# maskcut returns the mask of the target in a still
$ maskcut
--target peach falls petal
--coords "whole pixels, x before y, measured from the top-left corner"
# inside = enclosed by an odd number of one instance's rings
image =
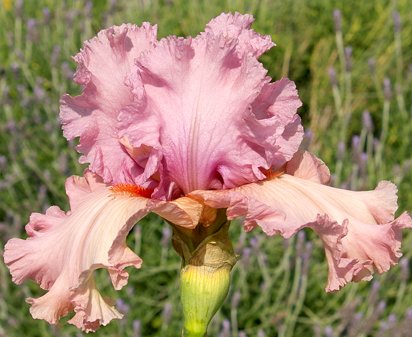
[[[101,296],[95,285],[93,271],[100,268],[107,269],[115,289],[119,290],[127,283],[128,275],[124,268],[128,266],[140,267],[143,261],[126,246],[126,236],[135,223],[148,213],[151,209],[181,226],[189,228],[195,226],[201,211],[201,205],[190,199],[190,201],[178,199],[170,203],[162,201],[156,202],[142,196],[141,191],[123,186],[111,187],[102,182],[101,178],[87,171],[84,177],[70,177],[66,183],[66,190],[70,200],[71,210],[67,213],[54,206],[50,207],[45,214],[33,213],[26,228],[28,240],[12,239],[5,245],[4,262],[8,265],[15,283],[20,284],[26,279],[33,279],[48,293],[39,298],[30,298],[26,301],[31,304],[31,313],[34,318],[43,319],[53,324],[70,311],[74,311],[75,315],[69,322],[86,331],[93,331],[101,325],[106,325],[113,319],[118,319],[122,317],[115,307]]]
[[[299,150],[304,131],[297,110],[301,105],[294,82],[284,78],[273,82],[258,58],[275,45],[270,38],[251,30],[253,16],[236,13],[219,15],[207,24],[204,32],[195,37],[184,38],[172,36],[157,40],[157,27],[144,22],[141,26],[125,24],[108,28],[89,41],[74,58],[78,66],[74,81],[83,87],[80,96],[64,95],[61,99],[60,117],[64,136],[69,140],[79,138],[80,163],[89,165],[84,177],[71,177],[65,183],[71,211],[65,212],[56,206],[50,207],[45,214],[33,213],[26,228],[28,239],[10,239],[5,248],[4,259],[16,284],[31,278],[48,292],[38,299],[28,299],[33,317],[44,319],[53,324],[70,312],[75,313],[69,322],[86,331],[93,331],[122,315],[99,294],[92,272],[99,268],[108,269],[115,290],[127,284],[128,274],[124,269],[128,266],[140,268],[142,260],[126,246],[126,237],[132,226],[149,212],[157,213],[172,225],[176,234],[175,248],[185,261],[201,260],[196,252],[215,257],[216,249],[222,255],[216,260],[227,269],[215,268],[214,275],[223,275],[228,281],[231,268],[236,260],[227,232],[227,221],[242,216],[247,232],[258,226],[268,235],[279,234],[287,238],[306,226],[312,229],[322,238],[329,267],[327,291],[337,290],[349,282],[370,279],[373,271],[384,272],[397,262],[400,255],[401,229],[412,227],[411,217],[405,213],[395,219],[394,214],[397,208],[396,186],[382,181],[374,191],[354,192],[328,187],[330,175],[327,166],[312,154]],[[222,303],[230,284],[223,284],[215,303]],[[197,309],[214,313],[219,307],[205,308],[201,305]],[[191,322],[185,322],[185,328],[200,328]],[[194,274],[204,266],[195,265],[191,270]],[[222,241],[215,245],[216,237]],[[189,302],[188,312],[193,312]]]
[[[299,151],[292,160],[288,162],[283,173],[276,174],[261,182],[248,184],[229,190],[207,191],[194,191],[189,195],[200,200],[210,207],[226,208],[228,219],[244,216],[244,226],[247,232],[258,226],[268,235],[280,234],[287,239],[301,229],[307,227],[312,228],[323,241],[329,266],[329,275],[326,291],[338,290],[349,281],[370,280],[373,271],[383,273],[396,263],[400,257],[401,229],[412,228],[412,218],[405,212],[395,219],[394,214],[397,208],[396,186],[386,181],[381,182],[374,191],[355,192],[335,188],[323,185],[329,181],[329,171],[324,163],[310,153]]]

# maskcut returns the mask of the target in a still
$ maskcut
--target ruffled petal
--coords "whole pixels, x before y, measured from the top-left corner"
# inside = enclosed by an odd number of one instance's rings
[[[4,259],[16,283],[20,283],[27,279],[33,279],[49,292],[39,298],[27,300],[32,304],[31,311],[34,318],[44,319],[53,324],[73,309],[77,313],[71,322],[86,331],[93,331],[101,324],[106,325],[111,319],[122,317],[115,308],[101,297],[94,284],[93,271],[99,268],[108,268],[115,289],[119,289],[126,284],[128,276],[124,268],[128,266],[140,267],[142,260],[126,246],[126,237],[133,224],[149,212],[146,198],[117,192],[101,183],[100,179],[90,173],[86,173],[85,178],[69,178],[67,184],[74,209],[66,213],[53,206],[44,215],[33,214],[27,227],[28,240],[12,239],[5,246]],[[85,191],[90,187],[90,193]]]
[[[265,84],[260,94],[252,105],[252,111],[243,130],[243,136],[249,143],[254,145],[259,148],[269,167],[273,170],[279,169],[287,162],[291,159],[298,150],[303,138],[303,130],[300,117],[295,113],[302,104],[299,98],[294,82],[284,78],[273,83]]]
[[[74,306],[75,315],[68,322],[87,332],[96,331],[101,325],[105,326],[113,319],[121,319],[123,316],[113,305],[108,303],[101,295],[96,288],[94,280],[91,276],[88,281],[82,283],[81,287],[78,288],[76,292],[71,298],[71,300]]]
[[[293,163],[289,169],[302,176],[302,178],[288,174],[284,174],[266,181],[245,185],[231,190],[211,191],[195,191],[189,195],[200,200],[207,205],[217,208],[227,208],[228,218],[243,217],[246,230],[250,230],[258,226],[268,235],[280,234],[287,238],[302,228],[309,227],[316,231],[323,240],[330,269],[327,291],[337,290],[348,282],[370,279],[373,270],[381,273],[388,270],[392,265],[396,264],[400,256],[401,228],[412,228],[412,219],[406,212],[394,220],[394,213],[397,208],[396,187],[389,182],[381,182],[374,191],[355,192],[333,188],[318,183],[327,180],[324,164],[307,154],[303,154],[300,164]],[[302,163],[314,167],[303,170]],[[321,175],[316,175],[316,166]]]
[[[121,109],[134,103],[134,96],[127,84],[126,78],[135,59],[144,51],[153,47],[156,42],[156,27],[145,23],[140,27],[129,24],[112,27],[102,31],[94,38],[84,44],[84,48],[74,58],[78,65],[74,80],[85,88],[80,96],[73,97],[66,95],[62,96],[60,117],[65,137],[70,140],[76,137],[81,137],[77,148],[83,155],[80,159],[80,163],[90,163],[90,169],[101,176],[106,183],[142,183],[139,177],[145,169],[137,164],[119,141],[117,119]]]
[[[229,35],[207,32],[194,39],[185,39],[172,37],[161,40],[156,48],[149,51],[137,59],[137,67],[129,79],[131,87],[143,103],[133,109],[124,109],[119,119],[124,128],[121,133],[133,148],[140,148],[145,144],[152,154],[152,149],[161,153],[163,177],[158,178],[167,184],[173,181],[184,195],[196,189],[211,189],[230,188],[266,178],[260,169],[283,165],[298,149],[303,133],[296,111],[301,104],[293,83],[285,79],[270,85],[264,68],[254,57],[247,53],[243,54],[238,51],[239,40]],[[151,121],[149,127],[143,120]]]
[[[80,163],[90,163],[90,170],[101,176],[104,182],[112,184],[135,184],[154,189],[154,198],[171,200],[197,189],[211,189],[230,188],[264,179],[262,171],[274,167],[280,167],[294,155],[302,139],[303,131],[296,110],[301,105],[294,84],[286,79],[270,84],[265,70],[256,58],[273,46],[270,36],[262,36],[251,29],[253,16],[236,13],[221,15],[210,22],[203,33],[193,39],[170,37],[157,43],[156,28],[144,23],[141,28],[131,25],[116,26],[100,32],[97,37],[86,43],[83,50],[74,58],[79,65],[74,80],[85,87],[82,95],[75,97],[64,95],[61,101],[61,118],[65,137],[69,139],[80,137],[78,149],[83,154]]]
[[[343,247],[342,240],[348,233],[348,221],[346,220],[341,224],[330,219],[326,214],[322,216],[319,214],[316,220],[310,224],[310,225],[322,239],[324,245],[326,258],[329,268],[328,279],[326,291],[338,290],[346,284],[351,281],[367,280],[371,279],[369,271],[372,265],[371,260],[365,260],[361,262],[357,259],[351,258],[345,255],[345,251]],[[367,269],[367,273],[361,272]]]
[[[255,32],[255,31],[250,28],[255,19],[250,14],[243,15],[236,12],[235,14],[227,13],[223,13],[209,22],[206,27],[205,32],[213,34],[217,36],[222,35],[227,38],[234,39],[238,39],[237,49],[241,53],[247,53],[252,55],[258,57],[264,53],[275,45],[272,41],[269,35],[264,36]]]
[[[83,173],[85,177],[77,176],[72,176],[66,179],[65,186],[66,193],[69,199],[70,204],[70,208],[72,211],[76,209],[82,203],[84,198],[88,198],[91,193],[102,188],[106,186],[101,178],[88,170]]]
[[[288,161],[285,170],[285,172],[296,177],[304,179],[309,180],[323,184],[329,184],[331,178],[329,169],[324,162],[308,151],[297,151],[290,161]]]
[[[184,193],[197,189],[218,188],[222,186],[219,170],[231,165],[240,166],[239,175],[242,182],[257,179],[252,171],[252,158],[259,160],[258,154],[240,139],[239,125],[247,112],[248,106],[257,95],[265,80],[266,70],[254,59],[240,59],[235,50],[235,43],[211,37],[194,39],[169,38],[161,41],[158,47],[138,59],[138,65],[145,91],[147,104],[145,108],[148,113],[156,115],[160,121],[158,133],[169,181],[174,181]],[[140,146],[140,127],[133,123],[124,132],[133,146]],[[237,160],[242,158],[241,154],[245,154],[242,161],[248,164],[238,164]],[[244,172],[240,172],[244,165]],[[262,166],[264,161],[260,160]]]

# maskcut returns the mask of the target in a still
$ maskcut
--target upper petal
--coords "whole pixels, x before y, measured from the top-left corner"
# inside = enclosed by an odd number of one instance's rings
[[[133,103],[134,97],[131,89],[127,86],[126,79],[135,58],[139,56],[141,52],[153,47],[156,42],[156,27],[145,23],[140,27],[128,24],[112,27],[102,31],[94,38],[84,44],[84,48],[74,58],[78,65],[77,71],[74,77],[75,81],[84,87],[83,93],[79,96],[64,95],[61,100],[61,110],[60,115],[64,136],[70,140],[76,137],[81,138],[77,149],[84,155],[79,159],[83,163],[90,163],[90,169],[101,176],[106,183],[137,182],[144,169],[133,160],[119,141],[117,119],[121,109]]]
[[[75,97],[64,95],[61,101],[61,118],[65,136],[69,139],[80,137],[78,149],[84,155],[79,159],[83,163],[90,163],[90,170],[100,175],[107,184],[132,183],[153,188],[155,197],[170,200],[196,189],[210,189],[229,188],[266,178],[261,171],[281,166],[293,156],[302,140],[303,132],[296,110],[301,104],[293,83],[285,79],[270,84],[265,70],[256,58],[274,45],[269,36],[260,35],[251,29],[253,16],[236,13],[221,15],[210,22],[203,33],[193,39],[170,37],[158,43],[156,39],[156,28],[144,23],[141,28],[133,25],[115,26],[99,33],[97,37],[86,43],[82,51],[74,58],[79,65],[74,79],[85,87],[82,95]]]
[[[205,32],[214,34],[215,35],[223,35],[228,38],[234,39],[238,39],[237,49],[242,53],[249,53],[254,56],[258,57],[274,46],[270,36],[266,35],[266,36],[256,33],[253,29],[250,28],[254,20],[253,16],[247,14],[243,15],[236,12],[235,14],[227,13],[223,13],[209,22],[206,27]]]
[[[302,104],[299,98],[294,82],[284,78],[273,83],[268,83],[264,85],[261,92],[252,105],[252,113],[248,116],[246,124],[243,129],[244,138],[257,147],[260,147],[264,157],[272,170],[280,169],[284,164],[290,160],[299,148],[303,138],[303,130],[300,117],[295,113]]]
[[[240,153],[258,158],[258,155],[241,140],[239,126],[248,109],[249,105],[257,95],[265,80],[266,72],[258,62],[250,58],[240,59],[235,50],[235,43],[216,38],[215,37],[193,39],[170,38],[162,40],[157,48],[139,58],[138,63],[145,91],[147,104],[145,109],[149,114],[157,116],[159,120],[159,140],[170,181],[175,181],[184,193],[199,188],[205,189],[222,186],[218,170],[241,158]],[[132,145],[139,144],[140,135],[133,123],[125,133],[129,138]],[[250,157],[245,170],[244,175],[253,175]]]
[[[108,268],[115,288],[120,289],[127,281],[127,273],[123,270],[127,266],[141,267],[141,259],[126,246],[126,235],[134,224],[148,212],[146,198],[119,193],[115,193],[103,183],[98,184],[92,175],[87,174],[85,179],[69,178],[68,184],[71,190],[71,198],[76,194],[82,202],[70,200],[76,207],[65,214],[53,205],[44,215],[33,214],[27,227],[29,238],[25,240],[11,239],[5,246],[4,259],[11,272],[14,282],[20,283],[26,279],[33,279],[49,292],[39,298],[27,300],[32,304],[31,312],[33,317],[44,319],[51,323],[56,323],[59,318],[74,309],[76,315],[71,322],[87,331],[93,330],[101,324],[107,324],[111,319],[122,317],[115,308],[103,300],[94,285],[92,271],[98,268]],[[89,193],[85,193],[85,186],[94,186]],[[74,194],[77,185],[80,189]]]
[[[239,40],[227,35],[207,32],[194,39],[186,39],[171,37],[160,41],[157,47],[138,58],[135,73],[129,78],[131,85],[136,87],[135,94],[143,97],[144,103],[132,109],[122,111],[121,120],[124,126],[122,136],[126,137],[132,146],[138,148],[145,144],[161,152],[163,170],[161,179],[175,183],[184,194],[196,189],[210,189],[229,188],[265,178],[260,169],[283,165],[298,149],[303,133],[296,111],[301,104],[293,83],[285,79],[270,85],[264,68],[250,53],[238,53]],[[151,126],[157,125],[157,129],[152,130],[151,135],[156,135],[157,143],[152,141],[154,137],[145,140],[147,127],[140,120],[153,119]]]

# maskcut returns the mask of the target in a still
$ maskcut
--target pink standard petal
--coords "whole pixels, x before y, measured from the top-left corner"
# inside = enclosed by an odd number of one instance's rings
[[[159,135],[159,144],[152,143],[149,147],[159,149],[162,153],[163,179],[176,184],[184,195],[195,189],[212,189],[229,188],[266,178],[260,170],[283,165],[298,149],[303,133],[296,111],[301,104],[293,82],[283,80],[269,85],[265,68],[250,54],[243,55],[237,51],[239,41],[233,38],[208,32],[194,39],[170,38],[161,40],[156,48],[144,54],[137,59],[137,68],[134,75],[129,78],[131,87],[135,83],[137,95],[141,95],[141,84],[144,89],[144,105],[131,109],[122,111],[121,120],[124,126],[122,134],[132,147],[139,148],[146,142],[148,127],[139,122],[145,115],[144,120],[153,119],[152,126],[157,124],[157,130],[152,130],[150,135]]]
[[[261,148],[262,154],[266,160],[270,168],[275,170],[281,168],[287,161],[291,160],[301,144],[303,137],[303,129],[300,118],[296,113],[297,110],[302,104],[299,98],[294,82],[284,78],[273,83],[265,84],[260,94],[252,105],[252,112],[248,118],[243,130],[244,137],[249,143]]]
[[[302,128],[296,110],[301,104],[293,83],[285,79],[270,85],[265,69],[255,58],[273,46],[270,36],[263,36],[251,30],[253,16],[236,13],[221,15],[210,22],[203,33],[194,39],[170,38],[156,42],[156,28],[144,23],[141,28],[131,25],[115,26],[99,33],[97,37],[86,43],[83,50],[75,57],[79,67],[74,79],[85,87],[82,95],[75,97],[66,96],[62,97],[61,116],[65,136],[69,139],[80,137],[78,149],[84,155],[79,159],[83,163],[90,163],[90,170],[100,175],[107,184],[132,183],[155,189],[154,197],[169,200],[196,189],[229,188],[264,179],[261,169],[280,166],[290,159],[302,140]],[[136,58],[138,67],[131,67]]]
[[[74,57],[75,61],[79,64],[74,79],[85,88],[80,96],[72,97],[65,94],[61,100],[61,109],[60,116],[65,137],[70,140],[80,136],[78,151],[84,154],[80,159],[80,163],[90,163],[90,169],[101,176],[106,183],[135,183],[144,184],[138,177],[145,171],[145,167],[141,167],[129,154],[119,140],[117,122],[119,111],[131,104],[135,104],[132,90],[127,86],[126,78],[135,59],[142,52],[153,47],[156,42],[156,27],[145,23],[140,27],[128,24],[112,27],[102,31],[93,39],[85,43],[81,52]]]
[[[301,165],[292,164],[289,169],[302,176],[301,178],[287,174],[259,183],[248,184],[231,190],[211,191],[194,191],[189,196],[202,199],[207,205],[217,208],[227,208],[228,218],[245,217],[245,229],[250,230],[259,225],[267,235],[280,234],[287,238],[303,227],[311,227],[319,234],[324,243],[330,269],[327,291],[337,290],[351,280],[370,279],[373,270],[382,273],[398,262],[400,255],[401,228],[412,228],[412,220],[406,212],[394,220],[394,213],[397,208],[396,187],[388,182],[381,182],[374,191],[355,192],[329,187],[318,183],[327,180],[324,164],[307,154],[302,157]],[[321,173],[316,179],[314,174],[317,166]],[[303,169],[303,165],[314,166]]]
[[[205,32],[207,33],[211,33],[217,36],[222,35],[227,38],[238,39],[237,49],[242,53],[249,53],[254,56],[258,57],[274,46],[270,36],[264,36],[255,32],[255,31],[250,28],[254,20],[253,16],[248,14],[244,15],[236,12],[235,14],[227,13],[223,13],[209,22],[206,27]]]
[[[33,279],[49,292],[39,298],[27,300],[32,304],[31,311],[34,318],[44,319],[53,324],[73,309],[77,314],[70,322],[86,331],[92,331],[100,325],[106,325],[111,319],[122,317],[115,308],[103,300],[94,285],[92,270],[99,268],[108,268],[115,288],[119,289],[127,283],[127,274],[123,269],[128,266],[140,267],[142,260],[126,246],[126,235],[134,224],[148,212],[146,198],[119,193],[115,193],[91,174],[86,174],[86,178],[69,178],[67,184],[74,209],[66,214],[54,206],[49,209],[45,215],[33,214],[28,227],[29,239],[12,239],[5,246],[4,259],[12,274],[14,282],[20,283],[26,279]],[[92,187],[88,195],[86,192],[87,186]],[[81,202],[74,199],[79,196]]]

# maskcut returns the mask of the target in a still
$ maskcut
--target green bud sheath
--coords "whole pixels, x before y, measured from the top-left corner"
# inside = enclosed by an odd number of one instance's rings
[[[189,266],[183,268],[181,272],[181,298],[185,320],[184,325],[184,332],[183,336],[188,337],[204,337],[210,321],[221,306],[228,293],[230,282],[230,269],[223,267],[217,269],[205,266]]]
[[[237,259],[228,235],[229,222],[227,222],[225,217],[218,217],[216,222],[212,225],[207,227],[199,226],[192,230],[182,230],[174,227],[173,243],[176,250],[182,258],[183,263],[180,275],[181,279],[181,300],[183,308],[184,320],[183,337],[202,337],[206,336],[207,328],[211,320],[226,298],[230,285],[230,272]]]

